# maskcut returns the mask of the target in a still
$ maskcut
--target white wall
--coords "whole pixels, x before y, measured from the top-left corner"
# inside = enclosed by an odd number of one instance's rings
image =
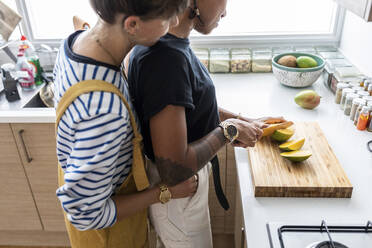
[[[352,13],[347,11],[340,45],[340,49],[349,60],[354,64],[365,74],[372,77],[372,22],[367,22],[361,18]]]

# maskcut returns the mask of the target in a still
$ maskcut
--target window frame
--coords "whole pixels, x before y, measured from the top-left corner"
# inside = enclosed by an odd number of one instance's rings
[[[281,34],[283,35],[273,34],[247,35],[221,36],[191,36],[190,41],[193,47],[209,48],[218,47],[242,47],[276,46],[292,44],[295,45],[330,45],[338,47],[340,42],[346,11],[341,5],[337,5],[336,14],[333,30],[330,34]],[[35,39],[28,13],[25,0],[16,0],[17,8],[23,18],[21,22],[22,30],[29,40],[36,45],[45,44],[55,47],[59,46],[62,39]]]

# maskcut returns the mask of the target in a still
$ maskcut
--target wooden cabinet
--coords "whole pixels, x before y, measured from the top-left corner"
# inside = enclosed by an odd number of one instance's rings
[[[10,125],[6,123],[4,124],[0,124],[0,238],[3,230],[42,230],[41,221],[40,221],[36,207],[35,199],[33,199],[29,185],[28,179],[21,162]]]
[[[372,21],[372,0],[334,0],[338,3],[343,7],[361,17],[367,21]]]
[[[229,210],[225,211],[220,205],[216,196],[214,187],[213,176],[211,175],[210,179],[209,200],[209,204],[212,230],[213,234],[234,234],[235,212],[235,203],[236,181],[236,166],[235,162],[234,149],[231,145],[227,145],[218,152],[218,156],[220,165],[220,170],[221,184],[227,199],[228,199],[230,206]]]
[[[24,167],[29,180],[31,189],[33,194],[40,217],[43,230],[52,231],[66,231],[61,207],[55,193],[58,186],[57,179],[57,167],[56,146],[54,124],[44,123],[40,124],[13,124],[11,125]]]
[[[0,124],[0,150],[1,154],[0,165],[1,166],[0,175],[0,245],[45,246],[68,246],[69,242],[65,226],[61,207],[55,193],[57,186],[57,165],[54,123],[13,123],[11,124]]]
[[[63,218],[61,206],[55,194],[57,187],[57,162],[54,123],[13,123],[11,124],[0,124],[0,203],[0,245],[37,246],[68,246],[69,242]],[[213,177],[211,176],[210,185],[209,200],[212,230],[214,234],[234,234],[236,206],[236,190],[237,184],[236,167],[233,146],[227,145],[219,153],[221,181],[222,187],[229,201],[230,209],[226,212],[219,204],[214,189]]]
[[[245,238],[246,238],[245,234],[244,223],[242,208],[242,202],[241,198],[239,182],[237,182],[236,187],[236,192],[235,211],[235,215],[234,232],[234,236],[235,248],[242,248],[246,247],[246,242]]]

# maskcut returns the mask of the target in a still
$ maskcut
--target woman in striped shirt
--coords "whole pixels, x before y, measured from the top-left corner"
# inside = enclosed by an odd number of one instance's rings
[[[100,91],[95,91],[79,95],[65,111],[57,127],[57,154],[59,163],[64,173],[64,183],[56,192],[68,220],[78,231],[109,228],[118,221],[133,215],[154,203],[159,202],[160,189],[156,187],[126,196],[114,194],[131,172],[132,158],[132,146],[133,130],[129,120],[128,110],[118,96],[112,93]],[[138,44],[146,46],[152,45],[163,35],[167,32],[169,27],[178,24],[177,14],[185,8],[188,0],[90,0],[92,6],[99,17],[97,24],[91,29],[87,31],[77,31],[64,40],[58,55],[54,71],[54,79],[56,87],[56,107],[67,90],[73,85],[86,80],[102,80],[110,83],[117,87],[131,106],[126,80],[121,69],[121,62],[134,45]],[[198,184],[193,176],[184,182],[170,188],[173,198],[180,198],[193,195]]]

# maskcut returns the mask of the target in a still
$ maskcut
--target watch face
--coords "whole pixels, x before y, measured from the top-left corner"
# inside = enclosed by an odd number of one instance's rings
[[[235,137],[237,133],[237,128],[233,125],[228,125],[227,127],[227,131],[230,137]]]

